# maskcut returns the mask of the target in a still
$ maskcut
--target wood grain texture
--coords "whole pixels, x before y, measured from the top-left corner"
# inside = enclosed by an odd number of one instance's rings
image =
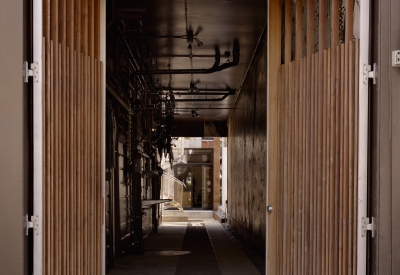
[[[44,226],[44,274],[101,274],[101,225],[102,221],[101,174],[101,136],[102,126],[101,107],[102,97],[100,96],[102,87],[101,63],[97,57],[91,56],[99,53],[99,13],[99,1],[82,1],[46,0],[44,4],[43,54],[44,112],[44,205],[45,205],[43,222]]]
[[[337,34],[337,39],[332,40],[332,48],[319,44],[319,51],[313,54],[314,46],[310,41],[314,34],[310,28],[314,26],[313,1],[308,1],[307,6],[307,54],[304,58],[295,53],[295,61],[287,57],[291,45],[287,39],[292,36],[291,22],[287,20],[289,14],[287,5],[292,3],[285,2],[285,10],[281,10],[285,26],[285,63],[280,66],[273,75],[278,94],[276,102],[269,102],[268,108],[277,108],[277,116],[272,118],[277,122],[278,140],[268,146],[278,147],[274,162],[278,163],[275,178],[278,182],[273,195],[269,193],[269,197],[274,196],[276,200],[275,246],[268,253],[276,252],[274,256],[275,268],[272,274],[356,274],[357,180],[357,131],[358,97],[357,93],[358,61],[358,41],[347,41],[339,46],[339,28],[333,24],[339,23],[337,15],[331,17],[332,32]],[[327,9],[338,9],[339,1],[331,1],[332,6],[320,7],[320,13],[325,14]],[[297,9],[301,4],[293,2],[296,7],[296,23],[299,13]],[[274,32],[274,37],[281,37],[279,30]],[[320,26],[328,23],[319,18]],[[279,22],[270,22],[276,27]],[[296,38],[296,53],[299,46]],[[324,35],[320,28],[319,36]],[[282,5],[275,5],[277,10]],[[295,31],[300,31],[297,25]]]

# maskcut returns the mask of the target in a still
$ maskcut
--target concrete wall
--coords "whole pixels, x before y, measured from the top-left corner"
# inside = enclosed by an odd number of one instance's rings
[[[235,228],[257,248],[261,252],[265,252],[266,215],[265,211],[266,189],[266,83],[267,76],[266,71],[266,44],[264,40],[241,90],[241,96],[238,102],[237,107],[231,114],[228,125],[228,222]]]
[[[28,213],[29,167],[29,129],[28,124],[29,115],[28,111],[29,97],[28,86],[23,81],[22,75],[23,61],[27,58],[25,53],[28,46],[25,33],[26,29],[27,17],[26,3],[22,0],[1,0],[0,5],[0,117],[0,214],[1,219],[0,234],[0,260],[1,274],[28,274],[28,239],[25,235],[24,214]]]
[[[372,63],[377,63],[377,85],[372,85],[371,98],[371,139],[370,143],[371,147],[370,180],[371,187],[370,192],[370,214],[376,219],[377,225],[376,237],[370,240],[370,267],[371,274],[398,274],[400,269],[400,183],[400,68],[391,68],[391,55],[393,50],[400,50],[400,22],[399,18],[400,0],[383,0],[381,1],[371,1],[373,14],[372,23]]]

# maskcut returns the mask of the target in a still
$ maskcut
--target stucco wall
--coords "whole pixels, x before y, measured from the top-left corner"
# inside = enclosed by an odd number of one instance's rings
[[[374,238],[370,238],[369,267],[371,274],[399,274],[400,266],[400,198],[400,171],[399,167],[400,157],[400,68],[393,68],[391,62],[391,55],[393,50],[400,50],[400,22],[398,13],[400,6],[400,0],[384,0],[380,1],[371,1],[372,17],[372,53],[371,64],[376,63],[377,79],[375,86],[371,84],[370,103],[371,128],[370,133],[370,192],[369,215],[375,218],[377,232]]]
[[[266,81],[267,77],[266,70],[266,44],[264,39],[252,66],[241,90],[241,96],[238,102],[237,107],[231,114],[228,125],[228,221],[236,230],[253,244],[253,246],[261,252],[265,252],[266,216],[265,211],[266,189]]]
[[[22,74],[23,60],[27,60],[25,55],[28,44],[24,35],[27,17],[25,1],[19,0],[1,0],[0,5],[0,35],[2,39],[0,43],[0,149],[0,215],[1,219],[0,234],[0,260],[1,274],[28,274],[28,238],[25,234],[25,215],[28,211],[29,157],[29,129],[28,125],[29,113],[29,96],[28,85],[23,82]]]

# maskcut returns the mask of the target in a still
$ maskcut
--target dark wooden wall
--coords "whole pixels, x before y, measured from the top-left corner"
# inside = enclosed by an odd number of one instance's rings
[[[228,124],[228,222],[233,226],[244,236],[263,254],[265,251],[265,229],[266,171],[266,99],[267,92],[266,87],[267,68],[266,65],[266,39],[264,37],[254,62],[240,92],[241,96],[239,100],[236,108],[231,114]]]

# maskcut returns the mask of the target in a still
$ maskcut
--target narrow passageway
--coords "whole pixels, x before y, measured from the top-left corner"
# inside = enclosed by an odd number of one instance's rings
[[[216,275],[233,274],[259,275],[260,273],[250,260],[246,256],[238,246],[229,236],[219,222],[211,219],[206,219],[202,220],[190,220],[187,222],[165,222],[159,227],[158,232],[150,234],[144,241],[145,249],[144,255],[129,255],[116,262],[114,268],[110,270],[109,274],[114,275],[143,274],[172,274],[176,275],[193,274],[197,275],[206,274]]]

